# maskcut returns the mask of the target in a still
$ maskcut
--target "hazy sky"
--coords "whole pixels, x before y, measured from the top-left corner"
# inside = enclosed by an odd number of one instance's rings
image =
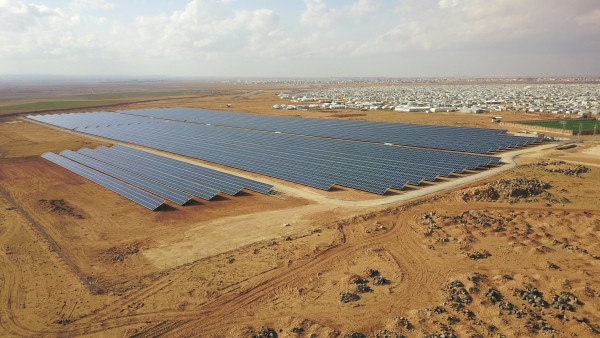
[[[0,74],[137,75],[285,77],[374,76],[406,77],[423,76],[499,76],[600,75],[600,0],[272,0],[0,0]]]

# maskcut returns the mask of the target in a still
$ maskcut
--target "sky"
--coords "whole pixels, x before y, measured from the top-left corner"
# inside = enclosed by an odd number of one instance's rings
[[[227,0],[0,0],[0,74],[40,74],[93,76],[258,77],[508,77],[533,76],[600,76],[600,0]]]

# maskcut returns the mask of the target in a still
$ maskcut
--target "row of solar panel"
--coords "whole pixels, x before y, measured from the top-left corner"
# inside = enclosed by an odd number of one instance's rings
[[[117,145],[110,148],[99,147],[94,150],[85,148],[78,151],[65,150],[58,155],[50,153],[44,154],[44,158],[53,159],[56,164],[68,163],[70,167],[83,165],[87,173],[95,171],[96,176],[108,176],[108,180],[104,178],[101,182],[117,180],[122,183],[127,183],[129,187],[135,186],[164,199],[182,205],[190,201],[194,195],[208,201],[221,192],[231,195],[235,195],[245,188],[264,194],[271,192],[272,186],[267,184],[226,173],[139,150]],[[146,197],[141,199],[125,196],[153,210],[154,204],[145,204]],[[62,159],[60,163],[56,163],[57,157]],[[113,184],[107,188],[112,190]]]
[[[506,134],[506,130],[444,126],[340,120],[288,117],[224,112],[187,108],[163,108],[161,109],[148,109],[120,111],[121,113],[181,121],[193,122],[266,131],[276,131],[295,134],[318,136],[352,140],[384,143],[479,153],[488,153],[526,145],[541,141],[536,138],[510,136]]]
[[[380,194],[384,193],[391,188],[401,189],[407,184],[418,184],[425,180],[431,180],[457,172],[498,163],[500,158],[490,156],[449,152],[357,142],[255,131],[162,120],[156,120],[155,123],[114,123],[81,131],[95,135],[172,152],[274,177],[326,190],[336,184]],[[36,119],[62,126],[61,122],[69,116],[47,118],[37,115]],[[114,114],[119,122],[126,122],[121,114]],[[87,115],[93,123],[94,112]],[[103,112],[102,119],[107,117]]]
[[[125,183],[114,178],[66,158],[56,154],[48,152],[40,156],[74,173],[86,178],[135,202],[151,210],[155,210],[163,204],[163,201],[155,196]]]
[[[537,138],[511,136],[505,135],[506,130],[391,123],[298,118],[232,113],[227,113],[187,108],[165,108],[161,109],[151,109],[122,111],[123,114],[116,116],[112,113],[106,112],[97,112],[93,120],[87,118],[86,113],[72,114],[68,116],[54,115],[45,116],[48,120],[52,120],[66,128],[84,131],[89,128],[105,126],[155,123],[157,118],[184,121],[192,121],[208,124],[271,131],[282,131],[287,133],[329,137],[343,139],[416,146],[437,149],[464,151],[478,153],[490,153],[538,142]],[[142,116],[153,118],[145,120]]]
[[[440,149],[463,150],[466,145],[470,152],[483,153],[496,152],[507,148],[521,146],[537,141],[537,139],[504,135],[504,130],[405,124],[356,121],[349,121],[314,119],[302,119],[285,117],[215,112],[184,108],[172,108],[173,114],[185,115],[179,118],[168,117],[177,120],[208,121],[212,124],[226,125],[263,130],[278,128],[290,131],[297,134],[328,136],[342,139],[359,140],[363,139],[362,135],[367,131],[370,135],[369,141],[374,142],[387,143],[389,135],[395,133],[396,144],[405,144],[417,146],[428,143],[428,147]],[[139,124],[157,122],[154,118],[145,120],[137,115],[129,115],[111,116],[111,113],[101,112],[92,120],[86,119],[85,113],[81,114],[70,114],[68,121],[60,121],[65,128],[79,130],[103,126],[130,124]],[[157,116],[166,115],[164,108],[155,110],[123,111]],[[271,119],[285,119],[290,120],[283,125],[275,126],[267,121]],[[209,112],[205,114],[200,113],[201,118],[188,115],[199,112]],[[401,136],[407,140],[401,141],[397,139]],[[461,132],[460,137],[456,135],[457,130]],[[59,116],[49,117],[60,120]],[[245,123],[249,116],[251,121]],[[337,128],[340,124],[344,129]],[[365,132],[364,127],[369,127]],[[401,134],[401,129],[405,129]],[[435,138],[430,137],[435,134]]]

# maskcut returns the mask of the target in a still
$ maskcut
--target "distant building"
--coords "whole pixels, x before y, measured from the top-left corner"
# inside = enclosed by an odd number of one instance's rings
[[[437,107],[429,109],[431,110],[429,111],[433,112],[453,112],[457,111],[457,109],[453,107]]]
[[[431,108],[431,107],[411,106],[407,106],[403,105],[401,106],[397,106],[395,107],[395,111],[408,112],[430,112]]]

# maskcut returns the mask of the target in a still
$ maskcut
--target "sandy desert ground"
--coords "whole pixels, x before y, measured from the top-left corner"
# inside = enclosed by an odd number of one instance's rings
[[[589,138],[566,150],[533,148],[516,158],[516,166],[483,179],[410,200],[386,204],[331,203],[302,194],[293,194],[299,187],[277,180],[287,193],[275,197],[248,192],[182,207],[173,205],[163,211],[150,212],[38,157],[42,152],[102,145],[108,141],[80,136],[10,117],[0,120],[0,336],[177,337],[455,337],[522,336],[590,337],[600,334],[600,202],[600,146]],[[269,109],[275,91],[250,91],[183,100],[176,105],[221,109],[230,101],[236,111],[279,113]],[[427,123],[489,126],[488,116],[428,113]],[[364,119],[403,122],[423,122],[423,115],[397,115],[388,112],[359,117]],[[382,200],[342,188],[322,195],[339,201]]]

